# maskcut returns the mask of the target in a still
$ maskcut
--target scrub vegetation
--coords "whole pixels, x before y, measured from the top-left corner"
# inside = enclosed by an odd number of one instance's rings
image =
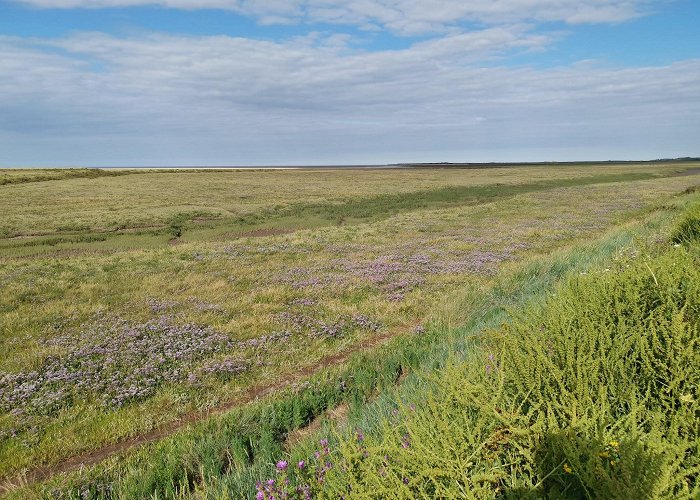
[[[0,224],[0,472],[6,494],[16,497],[112,498],[237,497],[531,497],[611,498],[698,495],[698,301],[700,284],[697,175],[674,175],[694,165],[664,164],[453,169],[246,171],[108,171],[109,176],[80,170],[11,173],[0,189],[4,217]]]

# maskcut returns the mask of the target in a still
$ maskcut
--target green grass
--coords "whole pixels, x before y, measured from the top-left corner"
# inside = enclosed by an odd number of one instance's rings
[[[690,207],[676,225],[672,235],[672,240],[677,243],[692,243],[700,240],[700,202]]]
[[[314,462],[295,480],[305,482],[321,497],[340,497],[453,498],[462,497],[485,498],[696,498],[700,493],[700,422],[699,413],[700,315],[700,247],[696,240],[685,246],[637,251],[593,274],[568,278],[543,304],[517,310],[509,323],[475,337],[466,355],[452,355],[446,367],[425,375],[430,383],[411,396],[422,403],[414,409],[399,405],[399,414],[371,424],[360,442],[355,431],[342,433],[330,455],[322,459],[335,465],[318,481],[319,464]],[[683,216],[683,222],[698,215],[692,209]]]
[[[342,225],[355,225],[385,220],[398,214],[415,211],[440,209],[489,203],[523,194],[543,191],[556,188],[657,179],[661,174],[657,172],[629,172],[604,174],[533,182],[522,181],[512,184],[452,186],[395,194],[380,194],[331,202],[313,203],[290,202],[234,217],[224,215],[214,210],[197,210],[173,213],[164,221],[140,228],[127,222],[118,223],[112,228],[95,231],[87,223],[66,223],[57,228],[58,232],[53,234],[0,240],[0,256],[33,256],[71,250],[99,252],[157,246],[165,247],[174,237],[183,242],[200,242],[214,239],[231,238],[257,231],[290,231]]]
[[[81,178],[91,178],[127,175],[134,172],[119,170],[113,170],[78,168],[53,169],[0,169],[0,185],[15,184],[21,184],[33,182],[40,182]]]
[[[402,200],[391,200],[392,195],[428,192],[453,187],[473,187],[497,184],[512,185],[575,179],[583,177],[632,176],[674,175],[680,166],[650,164],[623,166],[589,166],[577,168],[530,167],[502,169],[438,170],[425,169],[346,171],[228,171],[206,170],[199,171],[109,170],[6,170],[1,173],[9,179],[42,179],[47,175],[55,179],[38,182],[9,183],[1,186],[0,210],[5,216],[0,222],[0,237],[30,236],[82,232],[105,232],[167,228],[169,221],[179,214],[206,213],[208,218],[221,218],[235,225],[240,217],[249,224],[256,218],[272,215],[298,215],[305,217],[314,211],[336,205],[357,203],[361,199],[378,197],[371,205],[387,201],[391,204],[404,204]]]
[[[314,227],[338,224],[348,224],[381,220],[401,213],[419,210],[429,210],[482,204],[492,202],[522,194],[563,187],[645,180],[656,178],[660,174],[649,172],[634,172],[621,174],[601,174],[588,177],[514,184],[499,184],[476,186],[451,186],[428,190],[396,194],[382,194],[340,203],[294,204],[284,209],[276,209],[239,218],[236,222],[242,226],[262,226],[271,228]]]
[[[470,434],[474,427],[463,423],[462,407],[444,409],[441,399],[413,412],[408,407],[409,401],[422,401],[428,393],[439,393],[446,385],[454,392],[461,383],[463,373],[482,352],[474,353],[481,341],[475,333],[496,327],[509,317],[507,311],[526,306],[538,310],[553,285],[562,277],[593,268],[598,269],[613,257],[620,258],[620,251],[634,249],[657,237],[660,228],[667,226],[670,214],[661,211],[641,225],[633,225],[613,232],[598,242],[514,266],[489,289],[462,290],[457,295],[459,300],[449,305],[449,314],[443,313],[423,335],[403,337],[376,352],[356,357],[345,367],[329,371],[311,380],[305,388],[285,394],[268,403],[261,403],[218,417],[142,451],[124,461],[110,461],[94,470],[77,475],[62,487],[68,497],[88,487],[96,495],[110,485],[111,494],[119,498],[187,496],[197,490],[212,498],[253,494],[255,482],[273,474],[271,465],[284,456],[292,462],[311,457],[313,444],[307,440],[288,452],[283,449],[284,438],[291,431],[304,425],[327,409],[344,402],[351,404],[351,432],[358,428],[378,439],[386,438],[394,447],[377,447],[377,453],[394,452],[396,432],[391,410],[397,407],[394,384],[399,373],[406,370],[413,374],[401,387],[402,416],[419,422],[433,451],[426,456],[437,457],[452,447],[461,449],[483,438],[478,433]],[[343,475],[330,482],[325,494],[334,497],[353,480]],[[352,461],[357,454],[356,443],[340,441],[338,457]],[[404,484],[371,484],[390,495],[392,488],[404,488]],[[441,462],[455,468],[460,462],[446,453]],[[372,469],[357,470],[359,476],[372,478]],[[419,446],[420,434],[412,434],[412,445]],[[435,421],[446,421],[446,428],[432,426]],[[456,490],[440,490],[444,495],[455,496]],[[49,483],[43,491],[51,492],[57,483]],[[450,431],[435,442],[436,432]],[[423,491],[428,497],[440,493]],[[464,323],[458,328],[451,327],[452,323]],[[451,401],[452,392],[443,397]],[[458,315],[467,309],[466,318]]]
[[[249,491],[269,470],[273,459],[282,455],[283,436],[339,403],[350,402],[352,419],[393,388],[398,373],[428,371],[443,364],[448,352],[470,352],[472,343],[456,325],[478,328],[503,320],[504,308],[540,297],[557,277],[630,243],[630,229],[645,220],[663,221],[688,197],[671,197],[693,185],[693,177],[669,177],[667,167],[625,168],[615,170],[534,168],[506,169],[502,172],[444,171],[357,172],[357,180],[348,172],[162,172],[99,178],[68,178],[2,186],[16,196],[22,189],[39,207],[14,206],[7,219],[19,221],[18,233],[28,235],[0,241],[0,326],[1,370],[7,374],[39,369],[54,356],[64,359],[71,351],[51,344],[57,337],[76,338],[106,318],[135,325],[166,315],[175,325],[193,324],[211,328],[237,343],[291,327],[280,316],[289,311],[329,324],[360,313],[381,325],[381,332],[405,332],[389,346],[318,375],[309,386],[208,421],[137,454],[133,461],[108,463],[117,477],[99,468],[74,481],[108,481],[128,498],[157,491],[167,496],[203,487],[222,492]],[[37,465],[58,463],[64,458],[158,428],[189,413],[215,407],[242,396],[250,386],[284,381],[328,356],[342,353],[372,339],[376,332],[353,327],[338,337],[314,337],[304,330],[262,352],[236,352],[250,367],[244,375],[228,378],[206,377],[196,385],[181,382],[161,384],[154,393],[116,409],[99,405],[99,394],[76,392],[68,402],[45,414],[0,415],[0,477]],[[390,263],[387,280],[374,282],[365,275],[383,262]],[[572,249],[607,234],[591,256]],[[299,229],[293,233],[254,237],[245,232],[272,229]],[[57,221],[36,218],[57,206]],[[416,323],[427,327],[427,335],[409,335]],[[414,263],[424,261],[443,270],[430,272]],[[401,181],[388,186],[376,185],[394,175]],[[227,191],[236,185],[250,184],[233,195]],[[297,300],[312,301],[314,306],[293,306]],[[205,359],[188,369],[199,370],[211,360]],[[401,287],[400,299],[391,298],[396,286]],[[110,221],[101,219],[112,210]]]

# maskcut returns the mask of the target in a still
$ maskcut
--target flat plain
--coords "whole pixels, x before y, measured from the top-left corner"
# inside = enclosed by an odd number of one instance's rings
[[[396,337],[417,337],[436,325],[452,329],[470,320],[475,312],[459,298],[471,294],[487,295],[507,277],[535,259],[567,251],[648,219],[698,182],[698,175],[681,175],[698,164],[655,163],[479,168],[412,168],[389,170],[49,170],[0,170],[0,416],[0,476],[10,483],[9,492],[20,492],[35,469],[60,471],[65,461],[161,430],[160,439],[222,412],[304,385],[311,377],[347,362],[356,351],[374,349]],[[295,425],[302,428],[319,415],[304,414]],[[159,482],[149,494],[173,495]],[[196,486],[172,489],[184,497],[196,490]],[[89,487],[89,496],[109,496],[105,491]],[[289,433],[272,437],[283,447]],[[224,486],[217,493],[234,491]]]

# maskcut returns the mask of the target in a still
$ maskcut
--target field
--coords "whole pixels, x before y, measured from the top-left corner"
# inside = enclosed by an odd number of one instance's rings
[[[0,475],[4,492],[14,497],[255,497],[256,482],[276,477],[279,483],[256,488],[268,499],[286,477],[302,495],[335,497],[350,492],[402,491],[401,497],[460,495],[462,487],[483,498],[506,493],[502,473],[494,474],[493,461],[518,463],[522,492],[538,494],[544,486],[586,497],[597,473],[565,446],[548,448],[542,460],[558,470],[577,468],[588,482],[566,486],[566,472],[541,478],[533,460],[519,462],[511,455],[527,443],[510,438],[535,424],[515,414],[529,401],[526,388],[502,390],[543,372],[540,365],[499,385],[487,376],[507,362],[521,367],[548,339],[527,339],[531,324],[546,323],[553,338],[566,338],[565,315],[551,325],[535,314],[560,281],[589,272],[598,277],[549,308],[566,311],[577,310],[572,296],[599,296],[613,289],[628,264],[639,273],[638,255],[648,255],[651,274],[671,265],[663,254],[680,215],[693,202],[700,175],[682,175],[698,164],[657,163],[483,168],[415,168],[391,170],[145,171],[121,170],[0,170]],[[586,399],[559,400],[549,388],[548,399],[555,402],[545,434],[553,436],[574,419],[603,421],[615,412],[569,414],[561,410]],[[478,391],[489,391],[510,414],[497,421],[460,419],[464,409],[485,405]],[[402,455],[409,452],[437,458],[463,429],[472,429],[459,442],[489,448],[491,455],[470,457],[464,448],[439,464]],[[449,478],[456,459],[463,471],[472,467],[486,479],[442,482],[433,490],[416,489],[432,482],[427,471],[441,469]],[[605,431],[594,453],[627,453],[627,448],[609,444],[638,429],[626,421],[617,433]],[[698,472],[688,459],[681,480],[689,485],[672,491],[690,494]],[[274,469],[278,460],[296,464],[304,460],[303,474]],[[688,436],[697,436],[698,420],[674,423]],[[695,404],[698,388],[684,385],[677,390]],[[658,468],[668,480],[657,488],[662,493],[675,477],[663,463]],[[313,461],[314,452],[344,466],[340,468]],[[589,370],[596,365],[596,354],[580,358]],[[684,344],[694,350],[697,335],[690,332]],[[416,452],[416,442],[442,444]],[[522,308],[524,319],[511,321],[511,313]],[[434,389],[439,372],[447,388]],[[507,327],[518,333],[503,341]],[[480,365],[478,376],[464,366]],[[685,260],[697,258],[691,245]]]

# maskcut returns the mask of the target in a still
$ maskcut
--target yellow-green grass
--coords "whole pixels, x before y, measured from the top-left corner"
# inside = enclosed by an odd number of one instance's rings
[[[5,215],[0,222],[0,236],[18,236],[160,227],[167,224],[178,214],[189,214],[194,217],[238,218],[262,210],[278,210],[300,203],[338,203],[358,197],[405,193],[449,187],[495,184],[518,184],[601,175],[643,173],[662,175],[683,170],[694,164],[662,164],[509,168],[497,169],[469,169],[331,170],[193,171],[87,170],[115,175],[83,176],[85,171],[74,171],[73,178],[67,176],[72,170],[56,170],[56,179],[39,182],[6,184],[1,187],[0,212]],[[38,175],[36,170],[2,171],[9,178]]]
[[[467,283],[447,297],[439,309],[435,309],[424,334],[399,337],[375,352],[353,357],[346,367],[332,370],[273,400],[239,409],[197,425],[123,459],[113,457],[102,464],[65,477],[56,477],[43,486],[14,490],[16,498],[38,496],[74,498],[81,495],[131,498],[151,496],[155,498],[225,498],[254,496],[256,482],[271,478],[282,479],[274,470],[277,460],[286,459],[292,464],[303,458],[310,467],[320,438],[333,438],[332,419],[303,442],[285,450],[284,444],[288,434],[340,402],[350,403],[349,422],[336,422],[347,430],[349,440],[354,443],[358,429],[368,434],[380,431],[386,418],[396,418],[397,401],[402,401],[408,413],[410,401],[420,407],[428,390],[445,377],[442,367],[447,359],[474,358],[479,331],[496,328],[509,318],[507,312],[526,306],[536,306],[549,294],[553,283],[563,276],[592,270],[595,275],[606,276],[605,268],[620,268],[633,257],[668,240],[669,224],[689,198],[681,196],[670,199],[663,208],[612,228],[590,243],[573,243],[544,256],[532,255],[521,261],[506,264],[494,279],[479,286]],[[409,374],[398,387],[394,386],[398,372]],[[449,446],[463,446],[465,441],[454,440]],[[331,439],[331,448],[336,448],[337,440]]]
[[[104,316],[139,324],[165,313],[174,322],[209,326],[238,342],[290,328],[279,317],[295,299],[313,299],[310,317],[329,322],[361,313],[389,331],[423,322],[451,291],[464,286],[487,286],[505,262],[515,262],[588,239],[667,200],[669,196],[695,184],[693,177],[658,177],[637,181],[640,171],[627,166],[604,173],[623,177],[603,179],[599,167],[555,170],[536,167],[482,171],[465,170],[413,171],[308,171],[157,173],[0,185],[3,194],[20,195],[5,189],[26,188],[26,203],[7,203],[8,218],[31,234],[47,231],[79,232],[151,223],[168,225],[182,211],[224,214],[226,218],[264,211],[263,221],[278,204],[285,206],[362,203],[362,197],[429,192],[452,187],[485,186],[494,182],[524,186],[560,179],[565,187],[554,184],[514,192],[511,196],[444,203],[431,197],[425,206],[400,205],[397,211],[350,224],[322,224],[281,236],[231,237],[216,227],[187,242],[188,227],[177,245],[167,245],[170,234],[126,235],[134,244],[112,245],[100,252],[102,241],[62,243],[64,252],[33,255],[0,252],[0,347],[5,355],[0,360],[0,370],[12,373],[41,368],[48,355],[65,356],[65,349],[46,342],[58,336],[76,336]],[[16,437],[5,435],[0,445],[0,476],[40,463],[55,463],[65,457],[144,432],[191,411],[210,408],[236,397],[251,385],[281,380],[329,355],[343,351],[377,334],[371,330],[354,328],[338,338],[311,337],[302,331],[262,353],[232,353],[252,363],[249,371],[228,381],[208,377],[202,384],[164,384],[153,395],[119,409],[101,407],[90,393],[47,415],[3,415],[0,430],[21,429]],[[352,271],[352,266],[391,256],[390,262],[427,254],[432,263],[459,263],[479,256],[488,251],[495,260],[481,267],[448,268],[418,276],[424,280],[406,286],[400,300],[391,300],[391,292]],[[599,182],[575,186],[567,179],[596,177]],[[673,167],[643,167],[641,173],[667,173]],[[141,245],[140,236],[158,239],[159,245]],[[116,216],[109,223],[102,219],[111,207]],[[308,286],[295,287],[294,281],[310,281]],[[288,276],[292,269],[304,270],[297,276]],[[165,306],[154,313],[153,302]],[[30,417],[31,426],[21,426]]]
[[[11,169],[0,169],[0,185],[13,184],[19,184],[31,182],[38,182],[79,178],[88,177],[92,178],[104,176],[109,176],[122,175],[124,171],[118,170],[106,170],[82,168],[67,168],[63,169],[49,168],[38,168],[26,169],[15,168]]]

